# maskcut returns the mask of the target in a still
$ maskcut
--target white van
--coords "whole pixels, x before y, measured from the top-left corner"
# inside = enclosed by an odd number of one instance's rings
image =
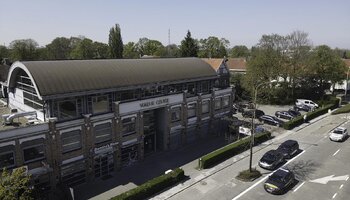
[[[319,107],[318,104],[317,104],[310,100],[304,99],[297,99],[295,103],[296,106],[306,105],[308,106],[313,110],[314,110]]]

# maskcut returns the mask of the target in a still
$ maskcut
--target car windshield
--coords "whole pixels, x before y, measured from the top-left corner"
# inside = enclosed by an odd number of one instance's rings
[[[343,134],[343,131],[339,130],[334,130],[333,133],[336,134]]]
[[[270,178],[271,179],[275,181],[277,181],[282,182],[284,178],[284,176],[278,173],[275,173],[271,175]]]
[[[276,160],[276,156],[275,155],[270,153],[266,153],[263,157],[264,160],[271,161],[275,161]]]

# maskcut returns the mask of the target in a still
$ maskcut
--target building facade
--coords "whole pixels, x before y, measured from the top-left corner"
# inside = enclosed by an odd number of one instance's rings
[[[229,85],[229,74],[217,73],[208,63],[196,58],[176,58],[168,59],[93,60],[14,62],[8,72],[7,80],[2,82],[7,94],[2,107],[2,121],[4,125],[0,131],[0,167],[10,169],[25,166],[32,175],[34,184],[42,188],[53,188],[59,183],[71,186],[101,178],[143,159],[154,152],[176,149],[199,138],[205,138],[212,134],[211,130],[220,119],[231,112],[234,95]]]

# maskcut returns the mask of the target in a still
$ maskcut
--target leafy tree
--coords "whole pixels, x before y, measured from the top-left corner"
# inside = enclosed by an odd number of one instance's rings
[[[120,27],[119,24],[116,24],[114,28],[113,26],[110,30],[109,35],[109,44],[108,42],[110,49],[110,54],[112,58],[123,58],[123,44],[122,40]]]
[[[51,58],[49,56],[48,51],[46,47],[40,47],[36,49],[37,53],[37,59],[40,60],[50,60]]]
[[[169,44],[171,45],[167,45],[164,49],[164,51],[162,57],[180,57],[180,51],[179,47],[175,44]]]
[[[345,77],[347,70],[345,64],[337,54],[329,47],[325,45],[320,46],[316,47],[311,55],[310,62],[310,66],[307,70],[308,74],[314,78],[317,82],[320,89],[318,93],[323,94],[324,90],[328,88],[329,81],[333,86],[338,83],[345,79]]]
[[[110,58],[109,46],[107,44],[98,42],[94,42],[93,45],[94,53],[94,57],[92,58],[103,59]]]
[[[9,172],[5,169],[2,170],[0,181],[0,199],[5,200],[11,200],[15,199],[22,200],[27,200],[32,199],[31,196],[32,190],[29,186],[30,180],[30,176],[25,174],[25,170],[24,167],[22,167],[12,171],[12,173]]]
[[[0,45],[0,61],[4,58],[9,58],[10,53],[9,50],[6,46]]]
[[[239,46],[234,46],[231,51],[230,53],[230,57],[235,58],[245,57],[246,59],[249,55],[249,50],[246,46],[242,45],[237,45]]]
[[[199,57],[219,58],[221,58],[227,56],[227,51],[226,49],[229,45],[229,41],[223,38],[220,39],[216,37],[212,36],[211,36],[206,39],[200,39],[199,44],[200,42],[200,47],[199,54],[198,52]]]
[[[54,39],[50,44],[46,45],[48,56],[51,59],[57,60],[68,59],[70,58],[70,54],[72,50],[71,39],[63,37],[58,37]]]
[[[164,51],[164,47],[161,42],[160,42],[156,40],[151,40],[147,38],[140,38],[138,42],[137,42],[135,46],[140,56],[148,55],[151,56],[161,56],[163,51]]]
[[[123,57],[126,58],[132,59],[139,58],[139,54],[137,50],[137,48],[134,42],[129,42],[125,45],[124,46]]]
[[[181,42],[180,49],[180,53],[181,57],[196,57],[198,56],[198,52],[199,48],[197,43],[191,36],[191,32],[188,30],[186,37]]]
[[[72,51],[70,57],[74,59],[92,59],[94,58],[94,54],[95,50],[94,48],[93,41],[90,39],[84,38]]]
[[[23,60],[27,61],[29,60],[33,60],[37,59],[37,55],[36,48],[38,47],[38,43],[35,40],[31,39],[23,39],[19,40],[15,40],[10,43],[9,47],[11,50],[11,54],[10,56],[13,61],[18,60]]]

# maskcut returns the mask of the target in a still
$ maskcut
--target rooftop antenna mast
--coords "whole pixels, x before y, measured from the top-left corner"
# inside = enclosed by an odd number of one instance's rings
[[[170,57],[170,43],[171,45],[170,40],[170,27],[168,30],[168,48],[167,49],[168,53],[168,57]]]

